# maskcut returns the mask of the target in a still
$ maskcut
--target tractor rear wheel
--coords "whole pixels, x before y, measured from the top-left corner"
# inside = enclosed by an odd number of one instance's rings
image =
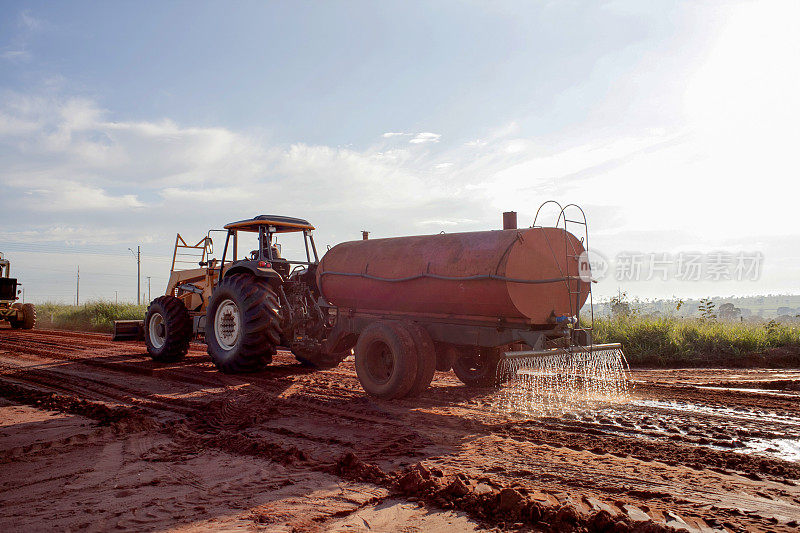
[[[240,273],[225,277],[214,291],[207,310],[206,331],[206,340],[210,357],[219,370],[227,373],[250,372],[261,370],[270,363],[280,341],[280,329],[279,306],[276,294],[265,279],[250,274]]]
[[[358,378],[365,391],[370,395],[385,399],[400,398],[408,394],[415,382],[417,374],[418,357],[414,341],[410,333],[403,327],[397,323],[377,321],[368,326],[360,335],[355,348],[355,365]]]
[[[175,362],[181,360],[188,351],[192,330],[191,319],[185,306],[181,300],[171,295],[165,295],[154,299],[149,305],[145,316],[144,327],[145,342],[148,352],[154,361],[161,362]]]
[[[23,316],[22,319],[12,318],[8,319],[10,326],[14,329],[24,329],[26,330],[34,328],[36,320],[36,314],[34,305],[29,303],[25,304],[15,303],[11,307],[21,311]]]
[[[25,303],[27,304],[22,304],[23,316],[23,322],[21,328],[24,329],[33,329],[35,325],[36,321],[36,313],[34,305],[29,303]]]
[[[487,348],[481,348],[467,347],[459,351],[459,354],[453,362],[453,370],[456,375],[467,387],[484,388],[490,387],[495,388],[499,386],[502,380],[498,372],[498,368],[500,360],[500,354],[498,350]]]
[[[436,369],[436,352],[433,341],[425,328],[418,324],[413,322],[404,322],[403,324],[412,336],[414,341],[418,359],[417,362],[417,371],[415,381],[407,395],[409,397],[414,397],[418,396],[428,388],[434,376]]]

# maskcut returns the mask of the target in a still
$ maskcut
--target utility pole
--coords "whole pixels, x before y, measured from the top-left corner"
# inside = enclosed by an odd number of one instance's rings
[[[113,291],[115,292],[115,304],[118,304],[118,292],[117,290]]]
[[[141,277],[140,273],[141,267],[141,256],[140,247],[141,246],[137,245],[137,250],[134,256],[137,261],[137,305],[141,305],[141,300],[142,296],[141,289]],[[133,254],[133,250],[130,248],[127,249]]]
[[[147,276],[147,283],[148,289],[147,296],[148,294],[147,301],[150,302],[151,300],[151,276]]]
[[[79,291],[80,279],[79,266],[77,267],[76,286],[76,306],[79,306]]]

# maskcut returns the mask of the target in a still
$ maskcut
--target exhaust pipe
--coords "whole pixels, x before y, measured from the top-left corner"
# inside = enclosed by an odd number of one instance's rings
[[[506,230],[513,229],[517,229],[517,212],[513,211],[503,212],[503,229]]]

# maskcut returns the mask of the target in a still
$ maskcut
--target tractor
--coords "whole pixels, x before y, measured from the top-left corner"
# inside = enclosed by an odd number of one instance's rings
[[[171,271],[165,295],[154,299],[148,307],[142,329],[148,352],[155,361],[176,362],[186,355],[191,338],[203,335],[211,360],[220,370],[228,373],[257,371],[269,364],[279,345],[289,348],[301,364],[316,368],[335,367],[350,350],[330,351],[322,347],[329,324],[328,310],[321,307],[315,281],[316,270],[319,260],[312,234],[314,228],[307,220],[273,215],[262,215],[224,226],[224,230],[212,230],[195,245],[188,244],[179,233],[176,238]],[[305,260],[298,261],[282,258],[278,237],[287,234],[302,235]],[[225,232],[225,242],[221,258],[213,258],[213,241],[211,235],[215,232]],[[239,256],[246,237],[255,248]],[[185,269],[177,268],[193,261],[196,267]],[[130,326],[128,322],[117,324],[118,330]],[[117,330],[115,337],[123,340],[124,333]]]
[[[177,234],[167,292],[150,303],[144,321],[115,323],[115,339],[143,337],[153,360],[172,363],[183,358],[193,338],[204,337],[211,360],[223,373],[255,372],[269,364],[278,347],[288,348],[301,364],[320,369],[333,368],[352,352],[359,382],[368,394],[385,399],[413,397],[427,389],[436,371],[452,371],[469,387],[498,387],[507,377],[505,361],[538,360],[543,357],[583,357],[586,352],[618,357],[619,345],[591,345],[591,330],[581,326],[579,314],[591,291],[588,266],[581,263],[589,237],[579,239],[567,231],[566,207],[560,209],[557,225],[517,229],[515,220],[504,220],[504,230],[398,237],[344,242],[328,249],[324,257],[319,258],[312,234],[314,228],[307,220],[266,214],[228,224],[221,230],[212,230],[196,244],[190,244]],[[303,237],[292,249],[305,260],[285,259],[281,247],[292,233]],[[214,257],[212,233],[222,231],[226,236],[221,258]]]
[[[10,278],[10,261],[0,253],[0,321],[5,320],[15,329],[30,329],[34,328],[36,321],[36,312],[33,304],[25,303],[17,303],[18,295],[22,292],[18,288],[19,283],[16,278]]]

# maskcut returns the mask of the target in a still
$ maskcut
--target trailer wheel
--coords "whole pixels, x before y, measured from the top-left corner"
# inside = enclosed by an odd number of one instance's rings
[[[363,388],[368,394],[385,399],[399,398],[408,394],[415,382],[417,375],[418,358],[414,341],[410,333],[399,324],[386,322],[374,322],[361,333],[355,348],[355,365],[358,378]]]
[[[144,339],[148,352],[154,361],[161,362],[175,362],[180,360],[184,357],[188,350],[192,332],[191,320],[185,306],[181,300],[171,295],[165,295],[157,298],[150,303],[145,316],[144,327]]]
[[[418,323],[410,322],[404,322],[403,324],[412,336],[418,357],[417,362],[417,371],[415,381],[407,395],[409,397],[414,397],[418,396],[428,388],[435,374],[437,360],[434,344],[429,334],[425,328]]]
[[[435,343],[436,351],[436,371],[447,372],[451,370],[454,362],[458,355],[458,352],[454,345],[442,343]]]
[[[498,351],[488,348],[478,348],[470,347],[459,351],[459,355],[455,359],[453,363],[453,370],[456,375],[463,383],[469,387],[483,388],[490,387],[494,388],[499,386],[501,382],[501,378],[498,373],[498,367],[500,360],[500,355]]]
[[[214,291],[207,310],[206,331],[207,352],[218,369],[226,373],[251,372],[260,370],[270,363],[280,341],[279,308],[277,296],[266,280],[250,274],[241,273],[231,275],[223,279]]]

